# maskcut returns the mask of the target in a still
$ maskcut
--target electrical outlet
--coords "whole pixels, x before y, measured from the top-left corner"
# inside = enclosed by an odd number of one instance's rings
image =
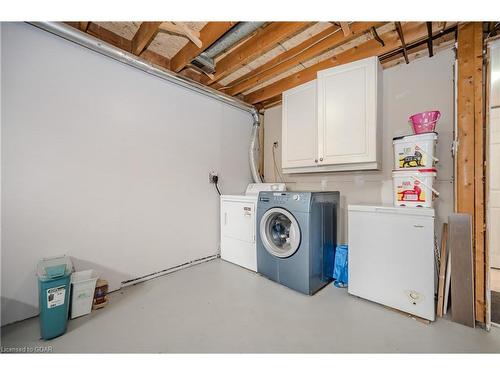
[[[217,183],[218,181],[218,174],[216,172],[212,171],[210,172],[209,173],[209,183]]]

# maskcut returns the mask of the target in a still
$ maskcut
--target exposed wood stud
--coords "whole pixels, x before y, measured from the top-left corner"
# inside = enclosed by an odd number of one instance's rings
[[[287,51],[277,56],[268,62],[235,80],[227,85],[229,87],[226,91],[227,94],[232,95],[243,92],[284,72],[303,62],[315,57],[328,50],[334,48],[355,38],[369,31],[371,27],[377,27],[385,24],[381,22],[376,23],[370,22],[356,22],[351,25],[351,36],[346,38],[340,31],[339,26],[332,26],[313,36]]]
[[[433,55],[433,40],[432,36],[433,36],[432,26],[432,22],[426,22],[427,28],[428,37],[427,42],[428,45],[429,57],[432,57]]]
[[[474,159],[475,207],[474,236],[475,257],[474,261],[475,267],[475,304],[476,320],[483,322],[485,321],[486,308],[485,287],[486,272],[485,239],[485,191],[484,174],[485,138],[483,116],[483,31],[482,22],[474,22],[474,99],[474,146],[475,154]]]
[[[348,22],[340,22],[340,25],[345,37],[347,37],[351,35],[351,30]]]
[[[188,43],[171,58],[171,69],[176,72],[180,71],[196,57],[211,45],[237,23],[235,22],[208,22],[200,32],[200,39],[202,43],[202,47],[201,48],[192,43]]]
[[[383,46],[385,46],[383,39],[381,39],[377,32],[375,27],[372,27],[370,30],[372,37],[376,40]]]
[[[132,40],[132,53],[136,55],[140,55],[142,51],[146,49],[155,37],[157,33],[162,22],[142,22],[139,28],[134,36]]]
[[[457,82],[458,88],[457,108],[458,120],[458,139],[460,143],[457,154],[457,175],[456,182],[458,190],[457,203],[458,212],[474,214],[474,165],[470,161],[468,156],[474,156],[474,84],[472,78],[474,74],[473,63],[473,52],[474,48],[473,37],[473,30],[472,25],[464,25],[458,28],[458,47],[457,51],[458,67],[458,78]]]
[[[483,84],[482,80],[483,50],[483,44],[482,23],[471,23],[461,24],[458,28],[458,37],[457,60],[458,67],[457,122],[459,147],[456,155],[457,169],[456,181],[457,193],[457,212],[470,214],[473,218],[474,227],[473,231],[474,237],[475,309],[476,321],[485,322],[485,287],[484,222],[484,173],[483,168],[484,162],[483,103]]]
[[[404,37],[403,31],[400,22],[395,22],[395,24],[399,39],[400,39],[402,46],[403,54],[406,64],[409,64],[408,54],[406,44]]]

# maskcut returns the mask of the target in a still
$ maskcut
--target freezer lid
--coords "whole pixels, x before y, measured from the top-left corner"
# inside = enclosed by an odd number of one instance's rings
[[[433,208],[413,207],[399,207],[391,206],[369,205],[348,205],[348,212],[368,212],[386,214],[411,215],[416,216],[435,217],[435,212]]]

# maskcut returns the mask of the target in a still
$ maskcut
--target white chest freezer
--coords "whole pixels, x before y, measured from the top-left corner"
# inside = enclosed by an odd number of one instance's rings
[[[256,272],[257,268],[255,230],[256,232],[256,218],[255,214],[259,191],[283,191],[287,189],[284,183],[256,183],[254,184],[249,184],[244,195],[222,195],[220,199],[221,209],[221,240],[220,251],[222,259],[246,268]]]
[[[348,205],[348,240],[349,244],[348,275],[348,293],[433,321],[435,320],[435,296],[434,219],[434,210],[429,208],[388,207],[373,206]]]

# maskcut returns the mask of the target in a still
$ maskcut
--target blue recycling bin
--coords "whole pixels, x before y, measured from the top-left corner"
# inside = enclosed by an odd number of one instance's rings
[[[333,274],[333,278],[335,279],[334,284],[337,287],[346,287],[348,283],[348,245],[337,245],[335,253],[335,258]]]
[[[54,338],[65,333],[67,328],[70,298],[70,279],[73,267],[70,258],[65,256],[42,259],[38,264],[37,269],[39,300],[39,318],[41,334],[42,339],[46,340]]]

